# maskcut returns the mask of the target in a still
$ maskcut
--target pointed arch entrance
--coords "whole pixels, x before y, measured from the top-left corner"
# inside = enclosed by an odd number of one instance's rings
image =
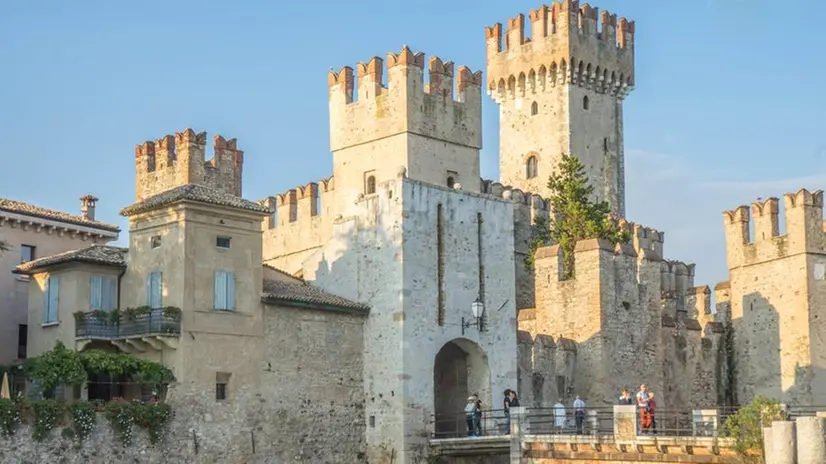
[[[490,380],[490,370],[487,356],[478,344],[468,339],[458,338],[445,344],[436,355],[434,363],[434,413],[435,419],[434,430],[436,438],[463,436],[467,434],[467,429],[463,411],[469,396],[474,393],[478,393],[485,409],[490,409],[492,400]]]

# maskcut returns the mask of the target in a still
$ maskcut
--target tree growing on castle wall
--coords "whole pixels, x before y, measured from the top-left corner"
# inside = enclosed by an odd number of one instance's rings
[[[3,240],[0,240],[0,252],[2,252],[9,251],[10,247],[7,241]]]
[[[549,197],[553,213],[549,221],[542,218],[536,218],[532,231],[529,254],[525,259],[525,266],[532,271],[535,253],[538,248],[552,244],[559,244],[563,258],[563,279],[574,278],[574,249],[578,241],[596,238],[605,239],[615,244],[630,240],[629,232],[621,229],[609,215],[612,209],[610,204],[605,201],[596,202],[591,199],[594,191],[585,172],[585,168],[576,157],[564,154],[557,168],[548,180]]]

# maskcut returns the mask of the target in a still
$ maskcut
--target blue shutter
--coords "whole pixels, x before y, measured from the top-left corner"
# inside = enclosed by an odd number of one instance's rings
[[[49,277],[45,283],[43,294],[43,314],[42,319],[44,324],[49,322],[49,303],[50,299],[49,297],[50,283],[51,279]]]
[[[226,304],[226,285],[227,277],[225,272],[221,271],[216,271],[214,281],[214,309],[227,309]]]
[[[231,311],[234,310],[234,275],[233,271],[225,273],[226,277],[226,309]]]
[[[50,277],[49,280],[49,293],[48,291],[49,301],[48,305],[49,307],[49,318],[48,322],[58,322],[59,306],[59,286],[60,280],[56,277]]]
[[[154,309],[162,307],[162,272],[154,272],[149,274],[147,281],[147,305]]]
[[[103,310],[103,303],[102,299],[103,293],[103,278],[100,276],[95,275],[91,276],[90,291],[90,308],[93,310]]]
[[[102,280],[102,291],[101,301],[102,309],[108,311],[114,310],[117,304],[116,297],[117,280],[113,277],[104,277]]]

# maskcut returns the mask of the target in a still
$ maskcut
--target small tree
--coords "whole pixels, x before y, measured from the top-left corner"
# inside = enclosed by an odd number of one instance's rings
[[[735,448],[744,462],[763,462],[764,457],[763,442],[763,428],[770,426],[773,421],[784,420],[785,414],[780,404],[775,400],[758,396],[749,404],[740,409],[734,414],[728,417],[723,426],[723,434],[734,439],[736,443]]]
[[[563,256],[563,278],[568,279],[574,277],[574,249],[577,241],[596,238],[608,240],[614,244],[630,240],[628,232],[621,229],[609,216],[612,208],[607,201],[595,202],[591,199],[594,189],[585,173],[584,167],[576,157],[565,154],[554,173],[549,178],[548,185],[553,216],[549,221],[538,217],[532,227],[532,235],[530,251],[525,260],[525,265],[529,270],[533,268],[535,252],[540,247],[554,243],[560,246]]]
[[[4,240],[0,240],[0,252],[10,251],[10,246],[8,242]]]

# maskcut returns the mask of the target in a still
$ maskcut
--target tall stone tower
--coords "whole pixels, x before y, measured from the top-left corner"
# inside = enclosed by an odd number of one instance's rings
[[[581,161],[596,190],[597,199],[609,201],[615,214],[624,216],[624,169],[622,101],[634,87],[634,23],[605,11],[600,15],[596,9],[575,0],[564,0],[549,7],[544,5],[530,12],[531,38],[526,37],[524,15],[520,14],[507,22],[507,31],[503,34],[502,23],[486,28],[487,56],[487,77],[489,93],[500,106],[500,176],[501,183],[547,196],[547,179],[564,154],[574,155]]]
[[[349,66],[329,73],[330,134],[334,165],[337,212],[346,215],[358,196],[375,194],[377,184],[396,178],[400,167],[405,167],[408,178],[451,187],[460,181],[464,189],[476,192],[480,190],[479,153],[481,145],[481,72],[472,73],[466,66],[455,69],[456,95],[454,99],[454,64],[432,56],[426,64],[424,54],[413,52],[405,46],[400,52],[387,54],[387,86],[383,82],[384,65],[382,58],[374,57],[367,62],[358,64],[356,77]],[[427,66],[428,83],[423,82]]]

